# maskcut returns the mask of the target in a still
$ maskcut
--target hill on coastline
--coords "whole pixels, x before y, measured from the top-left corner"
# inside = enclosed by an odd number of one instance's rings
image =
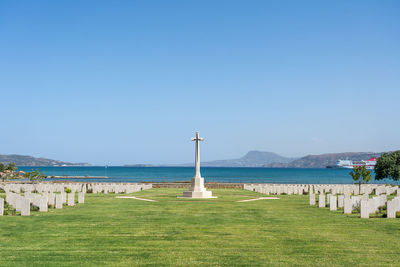
[[[267,164],[278,163],[280,164],[285,163],[289,163],[297,158],[292,158],[284,157],[272,152],[253,151],[249,151],[247,154],[242,157],[237,159],[219,160],[205,162],[201,162],[201,166],[206,167],[261,167]],[[192,166],[195,164],[192,163],[188,164],[183,164],[179,166]]]
[[[14,163],[18,166],[90,166],[90,164],[86,163],[72,163],[66,162],[44,158],[38,158],[30,156],[22,155],[10,154],[12,155],[1,155],[0,153],[0,162],[6,164],[10,163]]]
[[[336,164],[337,160],[342,159],[349,159],[355,161],[367,160],[371,157],[378,157],[383,153],[367,152],[355,152],[335,153],[331,153],[316,155],[309,155],[299,158],[294,158],[284,157],[272,152],[250,151],[244,156],[238,159],[222,160],[218,160],[205,162],[201,162],[201,166],[206,167],[254,167],[277,168],[325,168],[328,166]],[[192,166],[195,164],[191,163],[192,164],[182,164],[177,166]]]
[[[335,165],[338,159],[347,159],[355,161],[367,160],[371,157],[378,157],[383,153],[367,152],[347,152],[345,153],[332,153],[317,155],[308,155],[304,157],[297,159],[287,163],[274,163],[264,164],[263,167],[276,168],[325,168],[326,166]]]

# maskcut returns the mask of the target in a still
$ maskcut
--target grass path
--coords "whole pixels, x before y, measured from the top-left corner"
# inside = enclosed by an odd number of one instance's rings
[[[198,200],[179,199],[175,197],[182,194],[183,189],[153,189],[129,195],[158,201],[154,202],[115,198],[114,194],[105,195],[87,194],[85,204],[58,210],[50,209],[48,213],[33,212],[31,217],[11,216],[0,217],[0,266],[7,266],[130,266],[134,265],[147,266],[289,266],[381,266],[385,265],[400,266],[400,219],[361,219],[356,215],[349,215],[308,206],[308,196],[280,196],[280,200],[262,200],[239,203],[235,201],[266,196],[256,193],[242,190],[216,189],[212,192],[218,199]]]

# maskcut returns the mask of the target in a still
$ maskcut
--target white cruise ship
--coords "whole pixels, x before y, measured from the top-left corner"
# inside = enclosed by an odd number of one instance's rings
[[[365,166],[367,170],[373,170],[376,164],[377,157],[372,157],[371,158],[367,160],[357,161],[353,161],[348,159],[342,160],[343,159],[338,160],[335,166],[328,166],[328,168],[343,168],[352,169],[355,167],[361,166]]]

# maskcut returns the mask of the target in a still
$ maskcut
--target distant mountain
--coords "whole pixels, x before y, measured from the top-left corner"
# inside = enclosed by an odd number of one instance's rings
[[[72,163],[55,160],[44,158],[38,158],[30,156],[20,155],[1,155],[0,153],[0,162],[6,164],[10,163],[14,163],[18,166],[90,166],[90,164],[86,163]]]
[[[275,168],[326,168],[326,166],[335,165],[338,159],[349,159],[355,161],[366,160],[372,157],[378,157],[383,153],[367,152],[347,152],[345,153],[333,153],[317,155],[308,155],[304,157],[297,159],[287,163],[275,163],[265,164],[264,167]]]
[[[237,159],[223,160],[218,160],[205,162],[201,162],[201,166],[206,167],[261,167],[266,164],[277,163],[287,163],[292,161],[297,158],[289,158],[281,156],[275,153],[270,152],[254,151],[250,151],[242,157]],[[192,164],[183,164],[179,166],[192,166],[195,164],[191,163]]]
[[[127,164],[123,165],[123,167],[158,167],[158,165],[148,164]]]

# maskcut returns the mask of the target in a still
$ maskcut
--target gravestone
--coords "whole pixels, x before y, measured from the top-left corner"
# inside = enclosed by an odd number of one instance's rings
[[[22,204],[22,197],[18,195],[16,195],[15,198],[15,206],[14,206],[16,211],[19,212],[21,212]]]
[[[333,195],[331,195],[330,198],[330,210],[332,211],[336,211],[337,209],[337,197]]]
[[[48,203],[47,198],[46,196],[42,196],[40,197],[39,198],[39,211],[42,212],[47,212],[48,210]]]
[[[55,208],[58,209],[62,209],[63,205],[63,198],[61,194],[57,194],[55,198]]]
[[[318,202],[319,208],[324,208],[326,206],[325,201],[325,196],[324,194],[320,194],[319,197]]]
[[[299,187],[297,193],[299,195],[303,195],[303,188],[301,187]]]
[[[351,198],[349,197],[351,196],[345,195],[344,200],[344,214],[351,214],[352,212],[353,207]]]
[[[353,208],[358,208],[360,205],[361,197],[359,196],[352,196],[351,199],[351,203],[352,201]]]
[[[373,197],[369,202],[370,202],[370,213],[374,213],[378,211],[379,210],[380,202],[380,197],[378,196]]]
[[[21,202],[21,216],[30,216],[30,199],[26,198],[23,198]]]
[[[72,193],[68,193],[68,206],[74,206],[75,204],[75,193],[71,192]]]
[[[336,196],[338,197],[338,208],[343,208],[344,204],[344,195],[340,195]]]
[[[365,200],[361,200],[360,211],[360,217],[363,218],[369,218],[370,210],[370,204],[369,202],[371,201]]]
[[[67,201],[67,195],[65,191],[62,191],[61,194],[62,200],[62,202],[64,205]]]
[[[396,218],[397,205],[395,204],[397,204],[395,200],[391,200],[393,201],[388,201],[387,204],[387,218]]]
[[[55,204],[55,194],[52,192],[48,194],[48,201],[49,199],[48,203],[49,205],[54,206]]]
[[[311,205],[315,205],[316,203],[315,194],[311,193],[309,195],[309,204]]]
[[[82,204],[83,202],[84,204],[84,196],[85,196],[84,192],[79,192],[78,195],[78,203]]]
[[[330,203],[330,196],[331,198],[332,194],[327,194],[327,201],[326,199],[328,206]]]

